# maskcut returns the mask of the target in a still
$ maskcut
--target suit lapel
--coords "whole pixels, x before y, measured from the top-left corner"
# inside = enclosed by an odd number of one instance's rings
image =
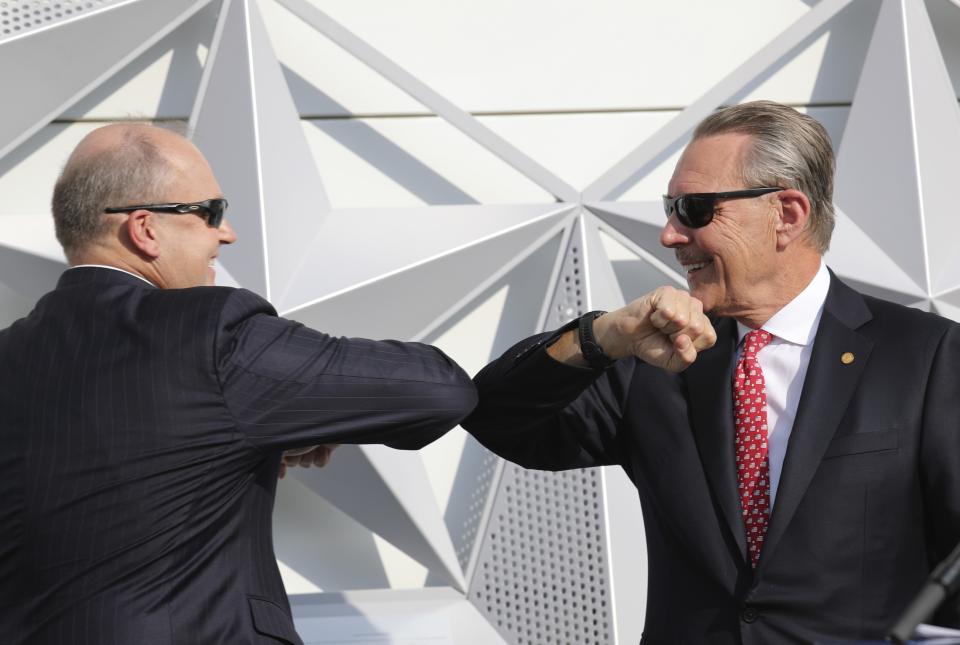
[[[792,519],[853,396],[872,348],[872,343],[854,330],[872,317],[862,297],[837,279],[831,272],[831,284],[815,340],[796,416],[789,440],[776,498],[759,564],[760,569],[773,553]],[[844,364],[840,358],[847,351],[856,357],[852,363]]]
[[[701,462],[708,481],[742,557],[746,559],[746,540],[742,522],[735,467],[733,414],[731,386],[737,342],[736,324],[733,320],[724,318],[716,320],[717,342],[713,348],[705,352],[684,372],[692,426]]]

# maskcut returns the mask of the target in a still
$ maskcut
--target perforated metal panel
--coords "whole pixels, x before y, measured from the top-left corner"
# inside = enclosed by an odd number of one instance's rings
[[[581,232],[582,222],[579,218],[572,230],[551,303],[548,310],[544,329],[554,329],[573,319],[578,317],[585,313],[584,306],[586,302],[583,269],[582,237]]]
[[[91,10],[118,3],[123,0],[0,0],[0,41],[4,37],[18,35],[68,19]]]
[[[507,463],[501,478],[469,591],[469,598],[510,643],[536,645],[612,644],[614,640],[610,595],[604,513],[602,476],[600,469],[583,469],[556,473],[528,470]]]
[[[483,452],[483,456],[478,464],[477,472],[473,473],[473,486],[466,506],[462,509],[452,509],[459,514],[453,526],[448,524],[458,560],[463,570],[467,571],[482,522],[484,510],[489,496],[499,460],[497,456],[482,449],[477,443],[475,449],[477,453]]]

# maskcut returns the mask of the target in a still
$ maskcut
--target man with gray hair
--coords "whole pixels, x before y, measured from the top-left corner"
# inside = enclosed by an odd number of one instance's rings
[[[921,586],[931,569],[960,539],[960,325],[937,316],[857,293],[829,271],[822,261],[835,223],[831,200],[835,156],[825,130],[816,120],[773,102],[754,102],[718,110],[697,127],[670,180],[660,243],[674,250],[690,287],[689,303],[671,287],[661,288],[614,312],[592,312],[558,330],[523,341],[475,377],[481,403],[462,425],[491,450],[526,467],[552,470],[619,464],[637,487],[643,509],[650,583],[643,645],[710,643],[758,645],[882,637]],[[699,311],[710,313],[704,326]]]
[[[214,286],[214,262],[221,247],[237,240],[224,214],[228,205],[205,158],[186,138],[162,129],[138,124],[117,124],[93,130],[75,149],[57,182],[52,203],[57,234],[71,266],[28,316],[0,333],[0,640],[6,644],[205,644],[299,643],[273,552],[270,515],[283,451],[308,451],[297,463],[322,461],[328,453],[316,444],[381,443],[401,449],[418,449],[455,425],[472,407],[477,397],[467,374],[438,350],[422,344],[331,337],[277,316],[270,304],[249,291]]]

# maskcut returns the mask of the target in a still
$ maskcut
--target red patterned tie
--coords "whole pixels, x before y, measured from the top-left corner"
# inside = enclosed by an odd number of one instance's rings
[[[733,387],[736,436],[736,462],[738,473],[738,484],[749,553],[754,568],[758,563],[767,527],[770,511],[770,489],[767,439],[768,435],[765,382],[756,354],[772,340],[772,335],[763,329],[750,331],[745,337],[742,353],[735,370]]]

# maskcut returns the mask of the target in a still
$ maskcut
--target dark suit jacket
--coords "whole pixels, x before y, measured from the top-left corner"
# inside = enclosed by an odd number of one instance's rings
[[[476,392],[465,373],[438,350],[419,344],[332,338],[277,316],[269,304],[249,291],[212,287],[177,290],[157,290],[135,277],[111,269],[79,268],[65,272],[56,289],[42,298],[29,316],[0,333],[0,641],[6,643],[105,645],[299,643],[273,553],[270,521],[281,450],[319,443],[380,443],[415,449],[442,435],[473,407]]]
[[[856,293],[833,276],[791,436],[761,559],[755,572],[749,567],[736,487],[731,387],[737,336],[733,319],[715,320],[719,341],[684,372],[675,376],[634,359],[621,361],[604,373],[564,366],[549,357],[544,348],[557,334],[540,335],[517,345],[475,377],[481,404],[462,425],[493,451],[528,468],[561,469],[619,463],[637,487],[643,510],[649,566],[648,605],[643,644],[774,644],[883,635],[922,584],[930,568],[960,540],[960,326],[942,318]],[[845,365],[839,357],[851,351],[856,360]]]

